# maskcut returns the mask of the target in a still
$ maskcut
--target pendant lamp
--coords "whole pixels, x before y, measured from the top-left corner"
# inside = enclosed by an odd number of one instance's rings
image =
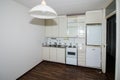
[[[36,6],[32,8],[29,12],[32,17],[43,19],[52,19],[57,17],[57,12],[56,14],[55,10],[48,6],[46,4],[45,0],[42,0],[41,4]]]

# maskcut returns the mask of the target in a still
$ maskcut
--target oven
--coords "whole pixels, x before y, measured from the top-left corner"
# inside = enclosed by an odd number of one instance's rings
[[[66,64],[75,65],[77,65],[77,54],[78,56],[77,52],[77,48],[71,48],[67,47],[66,50]]]

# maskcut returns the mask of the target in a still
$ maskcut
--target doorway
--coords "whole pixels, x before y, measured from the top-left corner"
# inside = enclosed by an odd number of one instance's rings
[[[115,66],[116,52],[116,15],[115,15],[111,16],[111,17],[107,19],[107,39],[106,43],[107,41],[106,54],[107,54],[106,61],[106,74],[110,80],[115,80]]]

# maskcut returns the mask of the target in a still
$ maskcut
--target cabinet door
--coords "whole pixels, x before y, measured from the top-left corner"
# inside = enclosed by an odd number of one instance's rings
[[[85,19],[86,21],[85,15],[81,15],[77,16],[69,16],[68,19],[68,37],[85,37]]]
[[[87,46],[86,55],[86,66],[97,68],[100,68],[101,66],[101,48],[99,47]]]
[[[45,30],[45,36],[48,37],[58,37],[58,26],[59,28],[58,23],[58,18],[54,19],[50,19],[45,21],[46,25]]]
[[[42,56],[43,60],[45,60],[49,61],[50,60],[49,55],[50,57],[49,52],[49,47],[42,47]]]
[[[102,10],[97,10],[95,11],[87,11],[86,14],[86,23],[88,24],[101,23],[102,23],[103,16],[102,18],[103,14],[102,16]]]
[[[86,19],[86,15],[79,15],[78,18],[78,22],[83,23],[85,23]]]
[[[57,62],[61,63],[65,63],[65,48],[57,48]]]
[[[86,34],[86,22],[85,24],[86,16],[85,15],[81,15],[79,16],[78,17],[78,23],[79,21],[78,28],[78,37],[83,38],[87,37],[86,36],[85,32]]]
[[[82,66],[86,66],[86,55],[85,50],[85,46],[82,46],[78,47],[78,65]]]
[[[58,60],[56,59],[57,53],[57,48],[50,48],[50,61],[56,62]]]
[[[78,24],[79,26],[78,20],[78,16],[68,16],[68,25],[67,23],[68,27],[68,37],[77,37],[78,35]]]
[[[67,37],[67,17],[65,16],[59,16],[59,37]]]
[[[86,26],[85,22],[81,22],[83,23],[79,23],[78,32],[78,37],[83,38],[87,37],[86,36],[85,32],[86,34]]]

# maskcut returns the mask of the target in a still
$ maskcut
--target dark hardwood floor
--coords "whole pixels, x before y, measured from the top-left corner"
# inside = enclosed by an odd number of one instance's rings
[[[105,74],[100,73],[100,70],[88,68],[75,66],[66,65],[62,64],[49,62],[45,61],[44,61],[38,65],[30,71],[18,79],[16,80],[108,80],[106,76],[105,75]]]

